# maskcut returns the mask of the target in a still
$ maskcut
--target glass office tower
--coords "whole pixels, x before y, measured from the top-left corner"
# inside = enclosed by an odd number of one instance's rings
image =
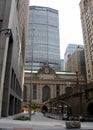
[[[44,62],[48,62],[52,68],[56,69],[60,68],[60,50],[59,33],[59,22],[58,11],[54,9],[46,7],[36,6],[30,6],[29,9],[29,15],[28,32],[28,39],[26,47],[26,60],[25,69],[31,69],[30,64],[33,60],[33,68],[35,69],[39,69],[42,65]]]

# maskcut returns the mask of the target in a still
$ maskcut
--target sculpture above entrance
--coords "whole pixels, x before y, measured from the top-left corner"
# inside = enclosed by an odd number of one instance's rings
[[[43,66],[39,69],[38,73],[47,74],[55,74],[55,71],[49,66],[48,62],[45,62]]]

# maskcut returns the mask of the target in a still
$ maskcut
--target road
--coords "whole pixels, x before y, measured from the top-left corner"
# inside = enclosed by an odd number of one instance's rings
[[[13,118],[11,117],[5,118],[1,118],[0,121],[0,128],[2,128],[2,130],[4,130],[4,128],[9,130],[13,130],[15,128],[32,128],[34,130],[66,130],[65,123],[65,121],[61,120],[54,119],[50,118],[44,117],[42,113],[35,113],[37,114],[33,115],[32,114],[31,121],[23,121],[13,120]],[[81,122],[81,129],[79,130],[93,130],[93,123],[89,122]],[[74,130],[78,130],[80,129],[76,129]]]

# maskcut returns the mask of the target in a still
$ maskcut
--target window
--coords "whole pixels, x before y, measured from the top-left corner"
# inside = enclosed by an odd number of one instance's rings
[[[93,56],[91,58],[93,61]]]
[[[37,88],[36,84],[33,84],[33,99],[37,99]]]
[[[0,31],[2,27],[2,20],[0,20]]]
[[[50,95],[51,97],[50,93],[51,95],[49,86],[44,86],[42,90],[42,100],[43,102],[48,100],[49,98],[50,100]]]
[[[88,78],[91,78],[91,75],[88,75]]]
[[[88,73],[90,73],[90,69],[89,68]]]
[[[56,96],[58,97],[60,94],[60,86],[58,84],[56,87]]]

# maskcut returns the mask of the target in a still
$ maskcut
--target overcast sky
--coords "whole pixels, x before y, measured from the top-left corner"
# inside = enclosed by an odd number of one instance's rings
[[[59,12],[59,22],[60,38],[60,57],[63,58],[64,58],[65,48],[66,50],[67,45],[71,43],[72,44],[83,44],[82,30],[81,27],[80,14],[80,10],[79,6],[80,0],[30,0],[30,5],[43,6],[50,7],[58,10]]]

